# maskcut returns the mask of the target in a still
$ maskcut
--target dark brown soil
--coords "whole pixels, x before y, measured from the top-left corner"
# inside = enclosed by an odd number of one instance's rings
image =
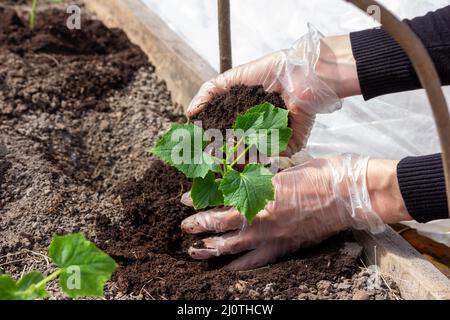
[[[1,159],[2,158],[1,154],[1,150],[0,149],[0,210],[3,206],[3,198],[2,183],[4,182],[4,178],[7,172],[11,167],[12,166],[10,162],[2,160]]]
[[[16,54],[21,58],[10,61],[0,61],[0,65],[11,62],[15,68],[0,68],[1,89],[13,106],[10,110],[3,110],[3,115],[14,116],[19,116],[28,108],[32,107],[47,111],[53,111],[60,108],[67,108],[72,110],[95,109],[101,111],[107,111],[108,106],[103,99],[114,91],[124,88],[131,80],[135,72],[141,67],[148,65],[147,58],[139,48],[131,44],[124,33],[117,29],[108,29],[99,21],[83,18],[81,30],[70,30],[65,27],[67,16],[65,12],[58,10],[53,10],[41,12],[34,30],[30,30],[26,21],[22,20],[13,9],[0,8],[0,19],[4,32],[0,33],[0,48]]]
[[[181,221],[196,212],[192,209],[181,204],[180,199],[182,194],[190,189],[191,183],[185,178],[183,174],[160,161],[156,160],[145,173],[142,179],[136,180],[134,179],[119,187],[119,191],[126,215],[130,218],[131,227],[137,232],[132,235],[133,239],[139,238],[140,244],[145,244],[146,250],[161,253],[181,253],[181,246],[182,236],[180,230]],[[116,240],[123,240],[122,236]]]
[[[265,102],[269,102],[280,108],[286,108],[284,101],[279,94],[275,92],[269,93],[264,90],[262,86],[255,86],[251,87],[243,86],[233,86],[227,94],[217,95],[207,104],[205,106],[204,110],[208,110],[208,112],[201,112],[190,120],[195,121],[202,121],[202,125],[204,129],[209,129],[213,128],[223,130],[232,128],[234,122],[238,114],[243,113],[248,109],[258,104]]]
[[[52,265],[46,262],[45,254],[52,235],[81,231],[116,259],[120,266],[106,290],[106,298],[173,299],[229,299],[334,298],[351,299],[355,290],[365,289],[365,279],[358,276],[359,266],[358,255],[346,255],[339,250],[354,239],[346,232],[314,248],[302,250],[271,266],[246,272],[225,272],[219,268],[233,257],[204,262],[194,261],[186,253],[186,248],[199,238],[181,234],[180,222],[195,211],[180,204],[181,195],[191,187],[181,173],[148,156],[147,150],[169,126],[171,121],[183,121],[163,82],[159,81],[142,51],[130,43],[122,31],[109,29],[85,15],[82,30],[69,32],[63,27],[64,13],[53,10],[40,13],[37,28],[33,31],[28,30],[25,13],[0,8],[0,264],[2,269],[17,278],[22,272],[37,269],[47,274],[52,271]],[[228,128],[238,112],[266,100],[282,107],[280,95],[266,93],[260,88],[237,87],[227,95],[217,96],[210,105],[210,116],[198,115],[206,127]],[[338,289],[338,283],[349,281],[347,289]],[[386,294],[385,289],[373,292],[372,299],[380,292]]]
[[[181,221],[195,212],[179,203],[183,191],[191,186],[184,176],[162,162],[156,160],[141,180],[129,182],[120,192],[126,212],[130,217],[129,225],[123,224],[119,228],[108,223],[107,219],[98,220],[98,227],[104,230],[99,242],[103,248],[118,261],[121,267],[115,275],[119,290],[123,292],[141,292],[145,289],[146,293],[155,298],[184,299],[216,299],[249,298],[249,290],[260,292],[262,299],[265,286],[269,283],[277,283],[277,287],[267,297],[276,297],[294,299],[300,294],[299,284],[313,286],[321,280],[337,281],[342,277],[351,277],[359,268],[357,258],[338,253],[345,241],[354,241],[350,235],[343,234],[332,239],[317,248],[302,251],[275,265],[257,270],[244,272],[227,272],[220,270],[220,266],[227,262],[229,258],[205,262],[197,262],[188,257],[183,248],[194,243],[193,237],[183,237],[180,228]],[[238,283],[248,283],[248,288],[239,293],[232,288]]]

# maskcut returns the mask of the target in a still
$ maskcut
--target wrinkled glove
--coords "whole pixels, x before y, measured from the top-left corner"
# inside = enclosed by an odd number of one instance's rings
[[[316,75],[315,68],[320,55],[320,35],[317,30],[310,28],[309,32],[296,42],[292,48],[273,53],[253,62],[232,69],[205,83],[192,101],[187,111],[187,116],[192,117],[202,110],[203,106],[215,95],[225,93],[233,86],[243,84],[249,86],[262,85],[266,91],[271,92],[275,91],[280,93],[290,113],[290,126],[294,132],[287,151],[285,155],[291,155],[300,150],[305,146],[314,122],[316,113],[328,113],[341,108],[341,103],[336,93]]]
[[[206,233],[226,233],[220,236],[212,237],[203,240],[204,247],[190,248],[189,253],[194,259],[206,259],[216,256],[251,251],[232,262],[226,268],[232,270],[245,270],[262,266],[274,261],[278,258],[297,249],[319,243],[332,235],[349,228],[365,229],[375,233],[383,232],[385,225],[372,209],[366,183],[366,177],[368,158],[349,154],[339,157],[324,159],[315,159],[281,172],[272,179],[276,193],[275,201],[270,202],[263,211],[258,214],[250,226],[237,210],[228,208],[215,209],[194,215],[182,221],[182,228],[185,232],[193,234]],[[187,205],[192,205],[191,197],[187,194],[183,196],[182,202]]]

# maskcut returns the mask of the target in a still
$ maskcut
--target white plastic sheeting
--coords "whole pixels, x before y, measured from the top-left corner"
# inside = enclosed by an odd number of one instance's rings
[[[315,156],[353,152],[382,158],[397,159],[409,156],[440,152],[439,142],[428,102],[423,90],[411,92],[389,95],[366,102],[360,97],[346,98],[343,109],[331,115],[320,115],[309,140],[308,151]],[[307,22],[311,23],[325,35],[338,35],[377,26],[374,20],[351,5],[341,0],[322,0],[318,1],[304,0],[231,0],[233,56],[235,66],[255,59],[267,53],[288,47],[307,30]],[[161,16],[167,23],[216,69],[218,69],[217,0],[145,0],[151,8]],[[400,18],[412,18],[450,4],[450,0],[381,0],[383,4]],[[450,88],[444,90],[450,102]]]
[[[422,90],[416,92],[391,95],[365,102],[359,97],[346,99],[343,109],[331,115],[320,115],[310,140],[309,151],[316,156],[321,155],[348,152],[355,152],[377,157],[397,159],[410,155],[418,155],[439,152],[439,143],[427,100]],[[341,0],[324,0],[318,1],[296,0],[231,0],[233,55],[235,65],[250,61],[275,50],[288,47],[307,30],[307,22],[311,23],[325,35],[334,35],[376,26],[376,22],[351,5]],[[155,11],[202,56],[214,67],[218,67],[217,9],[215,0],[145,0],[151,8]],[[401,18],[411,18],[450,4],[450,0],[385,0],[381,2]],[[450,102],[450,90],[446,88],[446,94]]]
[[[420,224],[414,221],[410,221],[402,223],[412,228],[418,230],[418,233],[435,241],[446,245],[450,248],[450,220],[435,220],[437,221],[432,221],[424,224]]]

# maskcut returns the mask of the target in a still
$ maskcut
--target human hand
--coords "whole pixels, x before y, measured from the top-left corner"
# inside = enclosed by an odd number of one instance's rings
[[[230,208],[215,209],[193,215],[182,222],[183,231],[191,234],[212,233],[226,233],[222,235],[203,239],[204,248],[189,248],[189,254],[196,259],[206,259],[220,255],[233,254],[252,250],[225,267],[231,270],[252,269],[272,262],[284,255],[303,247],[319,243],[334,234],[351,227],[358,229],[367,229],[373,232],[380,232],[384,230],[384,224],[372,208],[366,181],[368,158],[354,155],[345,155],[340,157],[310,160],[305,163],[278,173],[273,179],[276,194],[275,201],[270,202],[263,211],[258,214],[252,224],[248,225],[237,210]],[[187,193],[181,201],[187,205],[193,205]]]
[[[315,30],[311,28],[309,32],[298,41],[292,48],[276,52],[257,60],[232,69],[205,83],[192,101],[187,111],[187,116],[191,118],[202,110],[214,95],[225,93],[232,87],[238,85],[256,86],[261,85],[266,91],[280,93],[289,111],[290,123],[293,133],[288,149],[284,154],[291,155],[300,150],[305,146],[314,122],[316,113],[327,113],[341,108],[341,103],[334,84],[338,80],[330,78],[329,74],[339,75],[330,65],[330,51],[327,46],[321,44],[320,34]],[[322,79],[317,72],[329,75]]]

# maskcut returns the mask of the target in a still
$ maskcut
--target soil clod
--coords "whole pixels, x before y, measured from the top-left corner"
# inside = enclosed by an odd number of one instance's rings
[[[232,128],[234,122],[238,114],[243,113],[248,109],[258,104],[269,102],[275,106],[281,108],[286,108],[284,101],[278,93],[275,92],[267,93],[262,86],[253,86],[251,87],[240,85],[231,88],[230,91],[224,94],[216,95],[209,103],[204,106],[203,112],[201,112],[191,119],[194,121],[201,121],[204,129],[215,129],[224,130]]]

